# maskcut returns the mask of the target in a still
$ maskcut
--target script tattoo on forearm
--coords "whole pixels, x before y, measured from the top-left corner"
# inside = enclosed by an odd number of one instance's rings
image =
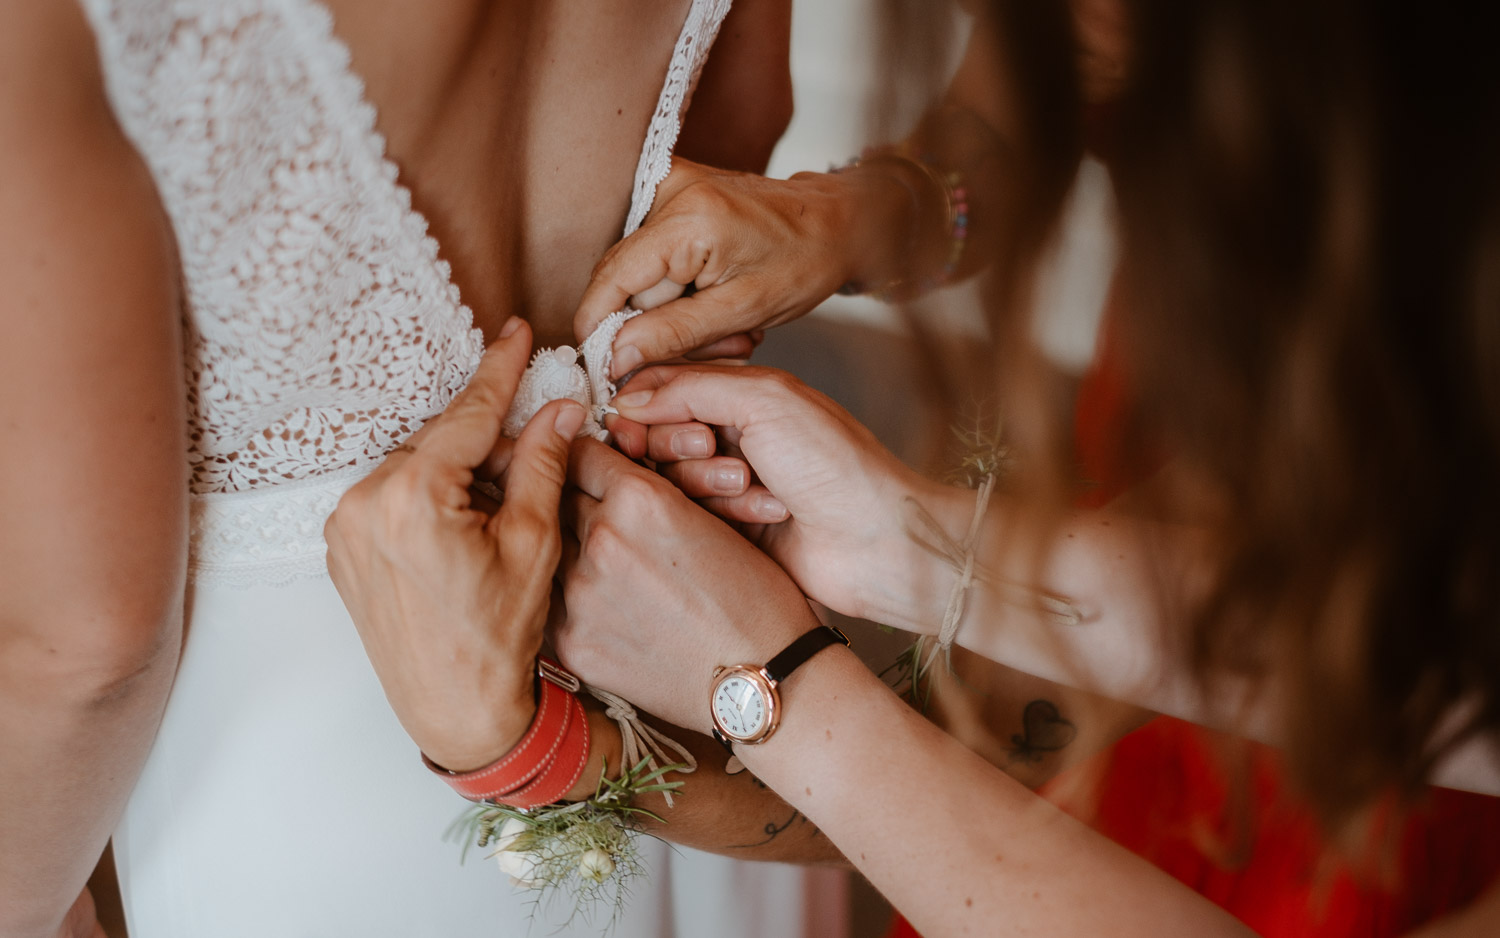
[[[1022,733],[1012,734],[1011,741],[1014,747],[1010,752],[1008,761],[1035,764],[1041,762],[1047,754],[1061,750],[1071,743],[1077,735],[1077,728],[1073,723],[1062,717],[1056,705],[1046,699],[1038,699],[1027,703],[1023,713]]]
[[[731,845],[731,849],[745,849],[761,847],[771,843],[781,834],[795,825],[800,828],[810,823],[805,815],[798,810],[794,808],[786,819],[780,825],[774,820],[767,821],[762,830],[766,836],[762,840],[750,843]],[[756,777],[751,776],[751,780],[760,790],[769,790],[769,786]],[[821,836],[821,831],[815,826],[811,826],[811,836],[816,837]]]

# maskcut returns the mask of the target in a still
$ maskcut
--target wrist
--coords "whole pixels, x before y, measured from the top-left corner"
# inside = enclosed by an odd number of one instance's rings
[[[846,284],[862,285],[866,289],[885,284],[904,284],[933,279],[942,267],[948,232],[948,194],[921,165],[893,153],[879,153],[862,159],[856,164],[832,175],[845,188],[849,217],[843,230],[850,234],[842,240],[846,262]]]
[[[589,758],[577,781],[561,800],[569,802],[584,801],[594,796],[602,778],[618,779],[622,774],[623,743],[618,725],[607,716],[602,706],[591,697],[584,697],[583,702],[590,730],[591,745]]]
[[[802,172],[794,175],[790,181],[802,184],[819,194],[823,206],[823,240],[833,252],[833,268],[839,284],[887,282],[902,277],[911,240],[909,236],[920,209],[920,199],[900,175],[880,166],[857,165],[848,169],[825,173]]]
[[[885,513],[890,523],[885,527],[880,545],[868,552],[856,608],[850,613],[860,618],[917,634],[937,634],[954,577],[951,565],[919,542],[918,538],[931,542],[931,536],[925,536],[920,518],[924,511],[950,536],[961,537],[974,511],[974,493],[970,490],[942,484],[912,473],[890,501],[894,509]]]
[[[526,733],[536,715],[538,698],[535,678],[528,677],[515,694],[505,699],[488,699],[483,705],[472,707],[465,720],[460,721],[449,718],[437,729],[414,737],[423,753],[433,762],[448,770],[463,773],[491,764],[513,749]]]
[[[841,710],[850,707],[862,710],[887,698],[901,708],[900,700],[847,647],[833,646],[813,657],[781,684],[783,715],[777,732],[763,743],[752,745],[736,744],[733,752],[755,776],[796,804],[795,793],[803,791],[802,777],[816,764],[822,761],[821,753],[842,736],[835,725],[841,722]]]

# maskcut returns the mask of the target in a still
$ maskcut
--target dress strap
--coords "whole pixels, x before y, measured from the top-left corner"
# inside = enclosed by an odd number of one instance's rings
[[[638,229],[651,209],[657,188],[670,172],[672,155],[680,132],[682,116],[686,111],[707,57],[731,5],[730,0],[693,0],[674,49],[665,80],[645,138],[635,175],[631,206],[623,236],[628,236]]]

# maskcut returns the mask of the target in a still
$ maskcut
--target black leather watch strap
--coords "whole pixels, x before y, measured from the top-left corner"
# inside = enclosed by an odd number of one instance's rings
[[[778,684],[785,679],[798,667],[827,646],[840,643],[848,647],[850,642],[847,636],[840,630],[832,626],[822,625],[806,633],[791,643],[781,652],[764,665],[764,669],[773,684]]]
[[[717,727],[712,727],[711,732],[712,736],[731,756],[735,756],[732,741],[723,735]]]

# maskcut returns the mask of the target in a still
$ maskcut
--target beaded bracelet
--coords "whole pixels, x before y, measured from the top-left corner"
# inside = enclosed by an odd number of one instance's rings
[[[871,288],[857,282],[848,283],[838,291],[844,295],[866,294],[885,301],[919,296],[949,282],[960,265],[968,239],[969,206],[967,190],[958,171],[940,169],[928,153],[915,158],[893,149],[867,149],[863,154],[840,167],[829,167],[832,173],[842,172],[881,160],[897,162],[913,167],[927,177],[944,196],[949,240],[943,268],[937,276],[924,278],[913,285],[898,277],[878,287]],[[919,209],[922,201],[918,193],[902,181]]]

